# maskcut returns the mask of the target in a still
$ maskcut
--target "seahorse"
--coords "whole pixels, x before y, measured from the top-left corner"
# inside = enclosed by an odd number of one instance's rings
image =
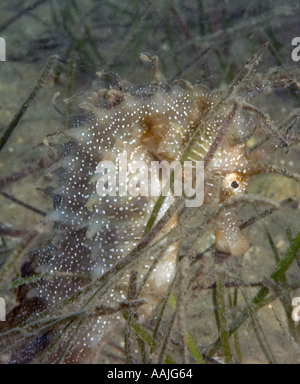
[[[99,196],[96,186],[101,176],[98,166],[99,162],[108,161],[117,164],[126,152],[128,172],[126,182],[133,177],[137,170],[136,163],[142,161],[149,166],[154,161],[168,162],[179,161],[202,161],[204,165],[204,205],[213,197],[221,204],[233,195],[244,194],[248,182],[252,176],[263,171],[256,165],[263,155],[263,150],[251,153],[247,151],[246,140],[257,129],[257,120],[253,114],[243,108],[229,92],[213,92],[196,85],[184,84],[168,84],[158,69],[157,58],[148,58],[155,68],[151,84],[144,86],[138,86],[117,80],[112,88],[92,91],[89,96],[80,106],[89,112],[86,120],[63,132],[68,142],[63,148],[63,156],[49,171],[58,175],[59,185],[55,193],[55,210],[48,215],[48,220],[55,223],[52,241],[34,252],[22,268],[22,277],[26,278],[40,274],[41,278],[34,282],[20,287],[18,294],[20,304],[9,317],[8,326],[18,331],[19,324],[28,331],[23,340],[8,356],[7,360],[11,363],[35,361],[48,346],[50,352],[44,353],[43,362],[90,362],[97,346],[123,320],[121,309],[130,309],[128,301],[128,287],[131,278],[128,270],[120,268],[130,264],[137,273],[140,281],[147,276],[135,312],[141,321],[146,320],[162,300],[175,276],[178,260],[179,241],[169,242],[148,276],[154,257],[150,252],[144,258],[135,260],[134,256],[143,241],[152,212],[159,200],[159,196],[109,196]],[[239,229],[234,209],[230,208],[221,212],[215,225],[216,250],[234,256],[246,253],[250,243]],[[178,225],[178,217],[176,213],[165,220],[160,232],[152,238],[148,245],[153,244]],[[164,217],[176,199],[171,189],[163,201],[154,224]],[[156,174],[156,181],[163,188],[161,174]],[[35,327],[41,327],[40,336],[36,337]],[[122,162],[115,172],[120,173]],[[119,182],[117,191],[123,186]],[[258,59],[257,54],[251,62]],[[221,182],[215,183],[216,177]]]

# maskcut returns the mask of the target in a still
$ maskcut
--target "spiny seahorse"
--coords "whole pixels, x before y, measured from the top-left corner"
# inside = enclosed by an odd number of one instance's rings
[[[118,80],[112,88],[93,91],[81,107],[90,112],[84,123],[75,124],[74,128],[66,130],[64,134],[70,141],[65,145],[62,159],[49,170],[58,174],[59,185],[55,193],[56,208],[47,218],[56,223],[52,242],[34,252],[22,268],[22,277],[26,278],[40,273],[42,277],[33,283],[22,286],[18,293],[20,304],[10,315],[7,324],[18,332],[18,326],[22,324],[28,332],[18,347],[8,354],[7,360],[11,363],[28,362],[37,358],[47,346],[56,345],[44,356],[43,361],[83,362],[90,361],[98,344],[122,319],[121,312],[109,313],[105,306],[121,308],[128,298],[129,272],[119,272],[118,266],[130,252],[138,247],[144,236],[147,224],[159,196],[99,196],[96,186],[101,175],[97,169],[99,162],[110,161],[116,164],[127,153],[128,180],[132,178],[137,170],[133,165],[140,160],[150,166],[152,161],[181,161],[185,155],[185,161],[204,161],[204,205],[217,194],[220,205],[231,196],[244,193],[248,182],[252,176],[262,171],[256,164],[263,155],[262,151],[250,153],[246,147],[246,139],[257,129],[258,119],[225,92],[212,92],[189,83],[169,85],[158,70],[156,58],[150,58],[154,68],[153,82],[146,86],[136,86]],[[180,242],[174,241],[167,246],[148,278],[139,297],[143,302],[137,310],[140,321],[146,320],[165,296],[170,283],[174,279]],[[234,256],[245,253],[250,244],[239,229],[233,208],[221,212],[215,226],[216,249]],[[134,267],[141,281],[147,274],[154,258],[151,252],[141,262],[137,261]],[[165,224],[161,231],[150,244],[177,226],[178,218],[176,212]],[[177,198],[170,192],[163,203],[156,220],[160,219]],[[101,285],[101,278],[111,271],[118,271],[107,288]],[[35,325],[41,328],[41,337],[30,331]],[[47,326],[47,321],[51,324],[57,324],[57,328]],[[161,184],[161,176],[156,174],[157,181]],[[104,290],[100,298],[96,295]],[[252,63],[260,57],[255,56]],[[217,177],[220,183],[214,183]]]

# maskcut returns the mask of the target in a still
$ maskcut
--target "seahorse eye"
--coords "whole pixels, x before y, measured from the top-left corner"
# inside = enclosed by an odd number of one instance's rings
[[[239,187],[239,183],[238,182],[234,180],[233,182],[232,180],[231,187],[235,189]]]

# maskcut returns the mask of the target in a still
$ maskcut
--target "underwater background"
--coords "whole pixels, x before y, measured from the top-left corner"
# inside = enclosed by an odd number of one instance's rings
[[[151,321],[126,333],[115,333],[102,349],[96,362],[107,363],[144,362],[211,363],[300,363],[300,344],[299,323],[292,318],[294,298],[300,297],[300,241],[299,186],[300,158],[298,114],[300,105],[300,61],[294,62],[292,40],[300,34],[299,20],[300,2],[291,0],[253,1],[199,0],[130,0],[126,2],[115,0],[59,0],[20,1],[0,1],[0,37],[5,38],[6,60],[0,63],[0,296],[5,298],[8,312],[16,306],[15,289],[28,281],[20,281],[20,270],[31,250],[51,235],[51,225],[44,222],[45,216],[53,210],[53,190],[56,182],[46,173],[53,163],[52,152],[61,141],[56,133],[71,127],[82,112],[71,104],[64,104],[63,100],[97,87],[97,71],[108,71],[107,87],[116,74],[122,79],[135,84],[149,84],[152,76],[151,67],[140,61],[141,53],[158,56],[160,70],[169,83],[183,79],[211,90],[224,90],[236,77],[247,61],[268,41],[268,46],[259,65],[253,71],[249,83],[257,92],[250,103],[267,115],[293,139],[291,148],[270,149],[268,163],[287,168],[295,177],[277,174],[258,175],[248,184],[247,193],[257,197],[240,207],[239,222],[247,232],[251,248],[241,257],[222,260],[212,257],[212,244],[210,236],[193,240],[193,253],[189,250],[188,239],[181,252],[188,255],[191,265],[183,267],[184,272],[176,291],[186,290],[187,294],[177,297],[176,319],[173,315],[175,299],[172,295]],[[8,361],[9,347],[0,351],[3,364]],[[261,138],[250,138],[249,148],[260,143]],[[284,124],[291,115],[295,117],[289,126]],[[185,229],[188,238],[190,225],[187,221]],[[128,347],[128,334],[131,339],[132,349]],[[163,341],[161,346],[156,338],[158,334]],[[197,227],[191,223],[191,231]],[[158,318],[161,329],[157,330]]]

